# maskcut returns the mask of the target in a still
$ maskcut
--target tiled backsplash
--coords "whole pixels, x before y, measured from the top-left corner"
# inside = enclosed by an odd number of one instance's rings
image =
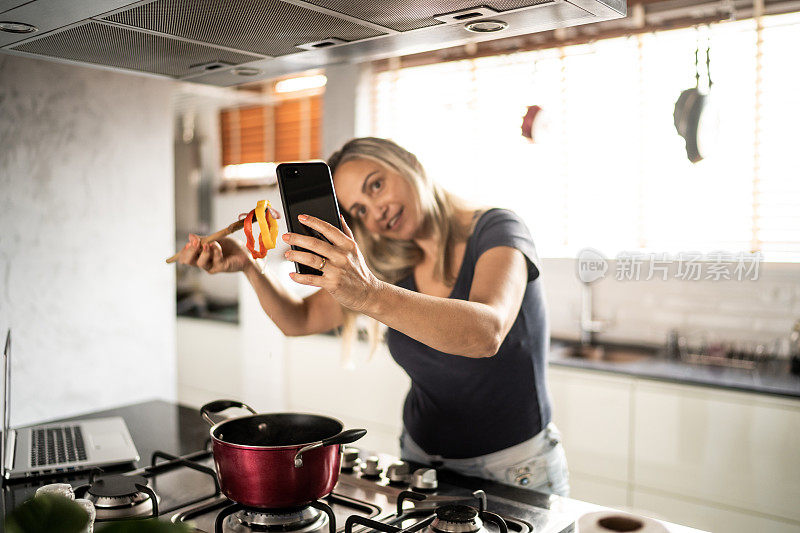
[[[598,336],[599,340],[655,344],[663,344],[670,330],[675,328],[682,334],[710,340],[767,343],[788,336],[794,322],[800,318],[800,264],[786,263],[761,263],[757,280],[709,280],[687,281],[676,279],[672,270],[666,280],[618,281],[615,275],[616,261],[610,261],[609,270],[604,279],[592,284],[595,319],[607,321],[604,331]],[[580,330],[581,284],[576,273],[576,259],[544,259],[543,274],[553,336],[578,339]]]

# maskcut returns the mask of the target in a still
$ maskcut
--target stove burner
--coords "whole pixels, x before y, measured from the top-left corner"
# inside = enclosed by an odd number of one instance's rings
[[[336,533],[336,522],[333,510],[326,504],[320,501],[315,501],[304,507],[292,509],[260,509],[247,507],[237,503],[230,505],[219,512],[215,520],[215,533],[240,533],[259,532],[282,533],[286,532],[297,533]]]
[[[298,510],[285,512],[280,510],[264,510],[245,508],[231,515],[228,520],[229,524],[240,524],[254,531],[290,531],[294,532],[307,531],[315,531],[327,525],[327,515],[316,509],[308,506]]]
[[[402,528],[395,524],[403,524],[404,520],[411,518],[418,514],[423,509],[413,509],[405,510],[403,504],[408,501],[415,501],[420,502],[427,499],[426,495],[409,491],[402,491],[397,498],[397,509],[393,523],[387,524],[355,515],[348,517],[345,526],[345,533],[353,533],[354,526],[361,525],[383,533],[416,533],[424,529],[425,533],[487,533],[483,525],[483,519],[496,525],[500,533],[508,533],[508,527],[506,521],[497,514],[486,511],[486,496],[483,491],[478,490],[472,493],[480,505],[478,509],[466,505],[456,504],[441,505],[435,509],[433,513],[411,525]]]
[[[107,475],[95,478],[88,490],[90,494],[100,497],[116,498],[134,495],[139,492],[139,488],[135,485],[146,485],[147,481],[144,477],[136,475],[127,476],[121,475]]]
[[[157,500],[153,491],[147,485],[147,481],[143,476],[135,475],[111,475],[97,476],[93,473],[86,491],[86,496],[95,506],[97,520],[103,520],[151,516],[158,516]]]
[[[479,510],[466,505],[444,505],[435,510],[436,518],[431,525],[431,529],[438,532],[447,533],[474,533],[483,530],[483,523],[479,517]]]
[[[97,520],[105,520],[115,518],[129,518],[143,516],[149,516],[153,514],[153,507],[151,497],[144,493],[138,492],[132,496],[116,497],[111,497],[97,496],[90,494],[86,497],[95,505],[96,517]]]
[[[161,511],[166,514],[184,506],[193,504],[221,494],[215,471],[196,462],[211,456],[211,451],[202,450],[182,456],[177,456],[155,450],[152,455],[151,465],[127,474],[104,474],[98,467],[91,471],[88,483],[74,488],[76,497],[88,499],[94,504],[97,521],[105,521],[136,518],[158,517]],[[167,509],[160,508],[161,500],[148,484],[148,479],[152,479],[154,486],[159,475],[172,471],[177,471],[184,467],[207,475],[213,484],[214,491],[210,494],[204,495],[197,498],[177,502],[167,494]]]
[[[462,505],[448,505],[437,508],[435,512],[439,519],[444,521],[458,523],[467,523],[473,521],[478,517],[478,510],[473,507]]]

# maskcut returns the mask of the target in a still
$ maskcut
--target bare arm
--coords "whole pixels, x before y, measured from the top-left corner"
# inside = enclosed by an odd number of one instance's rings
[[[319,291],[303,299],[294,296],[281,285],[271,273],[263,274],[240,242],[232,238],[224,238],[209,244],[201,245],[196,235],[190,235],[189,243],[177,254],[177,260],[181,263],[199,267],[212,274],[223,272],[243,272],[255,291],[263,310],[285,335],[296,336],[325,332],[341,325],[344,319],[340,304],[325,291]]]
[[[476,358],[494,356],[499,348],[518,315],[527,282],[527,269],[526,260],[522,252],[510,247],[495,247],[482,254],[477,263],[468,301],[451,299],[425,295],[387,284],[381,284],[375,297],[371,298],[363,312],[391,327],[431,347],[446,353]]]
[[[519,312],[527,281],[526,260],[522,252],[512,247],[502,246],[492,248],[483,253],[477,262],[468,301],[423,295],[378,280],[369,269],[346,223],[342,218],[343,232],[329,224],[314,217],[301,214],[298,220],[324,234],[329,242],[303,235],[290,233],[284,235],[284,241],[315,252],[287,251],[287,258],[320,269],[320,256],[327,258],[322,275],[291,274],[292,279],[303,284],[321,287],[344,306],[372,317],[392,328],[442,352],[469,357],[491,357],[496,353]]]

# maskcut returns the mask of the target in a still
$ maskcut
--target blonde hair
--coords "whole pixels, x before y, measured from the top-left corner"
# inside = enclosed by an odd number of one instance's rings
[[[455,282],[453,249],[456,243],[468,237],[470,228],[459,221],[457,211],[466,208],[466,203],[430,179],[416,156],[391,140],[372,137],[351,139],[329,158],[328,163],[333,175],[340,164],[356,159],[366,159],[374,161],[395,171],[411,185],[419,199],[423,214],[423,226],[440,244],[434,266],[434,276],[451,287]],[[414,268],[423,258],[423,251],[412,241],[403,241],[389,238],[369,232],[359,220],[340,209],[370,269],[382,281],[394,283],[412,274]],[[357,314],[344,308],[343,349],[346,359],[349,354],[351,343],[356,334],[355,321]],[[378,344],[378,323],[374,320],[369,333],[372,354]]]

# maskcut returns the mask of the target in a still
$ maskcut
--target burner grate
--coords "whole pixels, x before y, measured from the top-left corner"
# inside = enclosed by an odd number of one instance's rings
[[[126,519],[134,517],[157,517],[220,495],[221,491],[214,470],[195,462],[211,456],[211,452],[205,450],[182,456],[177,456],[160,451],[155,451],[152,456],[150,466],[124,474],[104,475],[102,469],[97,468],[92,471],[88,483],[74,489],[77,498],[87,498],[95,504],[98,522]],[[175,471],[181,468],[187,468],[201,473],[213,479],[213,492],[203,494],[184,501],[173,501],[169,504],[162,506],[156,491],[160,475]]]
[[[250,523],[243,521],[240,522],[246,528],[241,531],[273,531],[269,526],[258,523],[259,516],[265,515],[257,509],[250,508],[238,503],[232,503],[220,511],[216,516],[214,528],[215,533],[225,533],[225,520],[234,517],[234,515],[244,513],[244,515],[252,518],[256,523]],[[317,532],[327,522],[329,533],[336,533],[336,519],[333,511],[330,506],[320,501],[310,503],[310,507],[321,511],[319,520],[315,523],[310,524],[306,522],[301,518],[296,528],[291,525],[278,526],[277,531],[305,531],[307,530]],[[327,516],[327,520],[323,519]]]
[[[485,521],[495,524],[501,533],[509,533],[507,522],[497,514],[486,511],[486,496],[483,491],[477,490],[472,494],[478,501],[478,508],[454,504],[443,504],[432,511],[426,510],[424,518],[417,520],[412,520],[412,524],[408,526],[402,526],[407,520],[417,518],[422,510],[412,508],[408,510],[404,509],[404,503],[409,500],[422,501],[426,499],[426,495],[410,491],[404,491],[399,494],[397,500],[397,511],[393,520],[388,523],[380,522],[355,515],[348,518],[345,525],[345,533],[353,533],[353,528],[357,525],[362,525],[383,533],[416,533],[430,526],[433,531],[444,533],[448,533],[450,530],[434,526],[442,521],[442,517],[461,518],[466,516],[479,517]],[[451,531],[454,533],[462,530],[457,528]],[[479,531],[485,531],[482,527]]]
[[[217,520],[222,520],[224,533],[243,531],[274,531],[274,528],[257,526],[257,529],[247,529],[243,524],[236,524],[232,526],[231,521],[225,519],[239,511],[259,511],[241,506],[231,509],[235,503],[221,495],[219,498],[186,509],[172,516],[172,521],[184,523],[193,527],[198,531],[210,532],[217,531],[216,526]],[[333,492],[318,503],[332,509],[335,518],[331,522],[328,514],[319,507],[313,508],[325,517],[317,531],[324,533],[329,533],[330,523],[335,526],[344,522],[346,518],[355,514],[367,517],[378,517],[382,511],[379,506]],[[312,528],[308,526],[298,530],[288,528],[281,530],[291,533],[303,533]],[[224,512],[225,516],[219,519],[219,515]]]

